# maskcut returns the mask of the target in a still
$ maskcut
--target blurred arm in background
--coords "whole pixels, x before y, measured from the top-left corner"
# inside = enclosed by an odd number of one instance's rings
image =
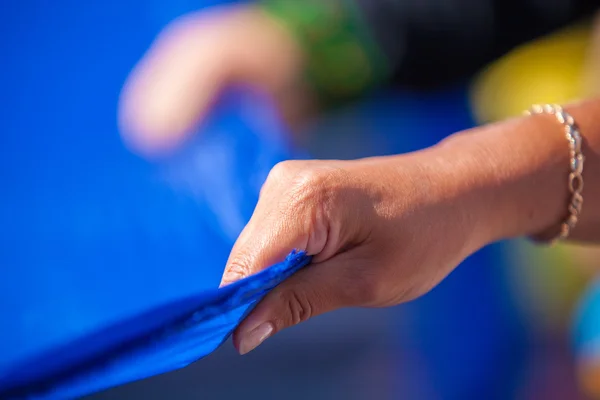
[[[164,30],[133,72],[124,89],[120,109],[120,122],[127,141],[140,151],[155,151],[176,146],[202,118],[220,91],[229,84],[242,83],[256,86],[273,95],[286,119],[293,125],[300,123],[317,110],[352,100],[375,88],[393,83],[420,88],[435,87],[467,77],[486,64],[518,45],[589,15],[598,7],[594,0],[429,0],[264,0],[255,5],[240,5],[217,8],[188,15],[174,22]]]

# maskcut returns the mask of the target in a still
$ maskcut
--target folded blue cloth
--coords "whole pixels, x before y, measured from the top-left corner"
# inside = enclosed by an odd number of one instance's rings
[[[209,354],[222,344],[242,320],[267,293],[281,282],[309,263],[310,259],[305,253],[293,251],[285,261],[248,278],[223,288],[208,291],[149,312],[132,320],[126,321],[61,348],[55,349],[49,354],[43,354],[24,365],[16,366],[11,374],[3,376],[1,381],[4,391],[0,391],[0,398],[17,399],[57,399],[74,398],[114,386],[180,368]],[[113,339],[105,349],[79,360],[69,360],[69,355],[74,348],[82,349],[103,337]],[[36,376],[35,370],[53,363],[55,368],[45,368],[47,375]],[[128,336],[123,336],[122,332],[129,332]]]
[[[0,199],[0,266],[0,398],[71,398],[178,368],[213,351],[266,292],[309,261],[302,253],[293,253],[285,262],[233,286],[216,290],[232,243],[252,214],[262,184],[273,165],[296,154],[287,142],[287,135],[268,99],[250,90],[237,90],[225,94],[195,137],[179,152],[159,162],[147,162],[126,150],[117,136],[98,130],[79,137],[67,130],[59,132],[50,143],[39,144],[17,131],[4,139],[22,151],[2,150],[2,160],[13,166],[2,181],[3,195]],[[30,169],[18,167],[43,158],[43,168]]]
[[[66,398],[80,395],[179,367],[215,349],[264,292],[308,261],[297,254],[269,271],[226,289],[216,290],[233,242],[250,217],[258,197],[260,187],[274,163],[296,156],[274,108],[260,95],[244,90],[224,97],[201,127],[198,137],[175,156],[155,164],[125,150],[116,128],[116,107],[121,87],[132,66],[163,25],[181,13],[224,2],[220,0],[170,1],[127,1],[79,2],[28,0],[2,7],[0,15],[7,33],[0,46],[5,62],[0,65],[0,83],[4,95],[0,97],[0,357],[0,397]],[[31,25],[31,8],[41,16]]]

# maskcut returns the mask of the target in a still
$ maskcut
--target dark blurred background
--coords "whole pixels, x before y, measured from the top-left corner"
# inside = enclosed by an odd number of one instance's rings
[[[157,217],[167,206],[162,199],[141,197],[134,183],[117,178],[139,167],[136,160],[119,163],[125,153],[116,128],[116,107],[120,89],[129,71],[164,25],[181,14],[211,4],[204,0],[141,0],[90,2],[63,0],[3,0],[0,9],[0,168],[3,184],[0,215],[2,229],[1,269],[43,265],[51,278],[37,277],[36,285],[50,284],[73,265],[87,263],[101,265],[123,262],[152,269],[151,277],[123,269],[122,284],[109,290],[110,301],[127,308],[127,282],[167,280],[172,286],[185,282],[195,268],[202,268],[205,282],[188,282],[182,292],[193,292],[217,284],[231,239],[197,215],[189,221],[184,213]],[[593,281],[600,251],[576,248],[539,249],[523,241],[494,245],[471,257],[432,293],[410,304],[383,310],[341,310],[281,333],[247,356],[239,358],[229,342],[210,356],[182,370],[130,384],[90,396],[89,400],[128,399],[472,399],[585,399],[578,359],[587,355],[572,334],[579,322],[574,312],[586,287]],[[449,134],[487,120],[510,116],[529,105],[529,92],[542,87],[547,102],[561,102],[580,95],[569,90],[583,72],[582,55],[588,44],[588,26],[532,44],[494,65],[473,80],[431,93],[384,92],[325,116],[307,131],[308,146],[298,150],[319,158],[346,158],[407,152],[431,145]],[[557,61],[547,62],[549,55],[566,49],[573,52],[568,65]],[[2,330],[11,330],[12,307],[4,297]],[[513,87],[511,96],[500,93],[497,86]],[[35,347],[12,336],[14,346]],[[129,229],[133,212],[138,228]],[[1,287],[6,290],[16,282],[4,282]],[[138,240],[134,236],[145,229],[145,236]]]

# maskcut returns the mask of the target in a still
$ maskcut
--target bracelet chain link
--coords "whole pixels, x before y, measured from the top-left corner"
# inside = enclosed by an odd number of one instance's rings
[[[568,177],[568,187],[570,194],[570,201],[568,207],[568,215],[565,220],[561,223],[560,232],[551,242],[567,239],[576,225],[580,217],[582,211],[583,201],[582,193],[584,185],[583,175],[584,157],[582,153],[582,137],[573,117],[568,113],[559,105],[546,104],[544,105],[533,105],[530,110],[526,111],[527,115],[549,114],[555,116],[559,123],[564,126],[565,135],[569,144],[570,152],[570,171]]]

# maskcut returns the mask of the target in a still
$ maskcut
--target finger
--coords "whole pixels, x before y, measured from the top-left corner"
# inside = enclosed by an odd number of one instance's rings
[[[240,238],[235,244],[228,261],[222,281],[222,286],[258,272],[274,263],[282,261],[289,252],[295,249],[305,251],[310,255],[317,255],[317,261],[322,261],[336,253],[341,242],[341,233],[342,229],[340,221],[345,221],[346,229],[353,225],[350,221],[333,215],[336,189],[332,185],[339,184],[339,179],[335,179],[331,173],[310,169],[298,174],[295,162],[283,162],[274,167],[268,178],[255,212]]]
[[[290,215],[283,215],[277,219],[273,216],[264,218],[254,216],[234,246],[227,262],[221,285],[224,286],[254,274],[271,265],[281,261],[294,249],[306,251],[312,253],[318,250],[313,246],[309,249],[309,228],[303,223],[299,223],[299,217],[294,218]]]
[[[347,257],[338,257],[340,260],[332,260],[319,264],[313,264],[300,271],[284,282],[265,297],[247,318],[240,325],[235,331],[233,339],[234,345],[240,354],[245,354],[254,349],[268,338],[284,329],[305,321],[315,316],[337,309],[354,305],[357,300],[352,294],[352,284],[356,286],[357,282],[350,282],[344,271],[348,270],[347,265],[352,261]]]

